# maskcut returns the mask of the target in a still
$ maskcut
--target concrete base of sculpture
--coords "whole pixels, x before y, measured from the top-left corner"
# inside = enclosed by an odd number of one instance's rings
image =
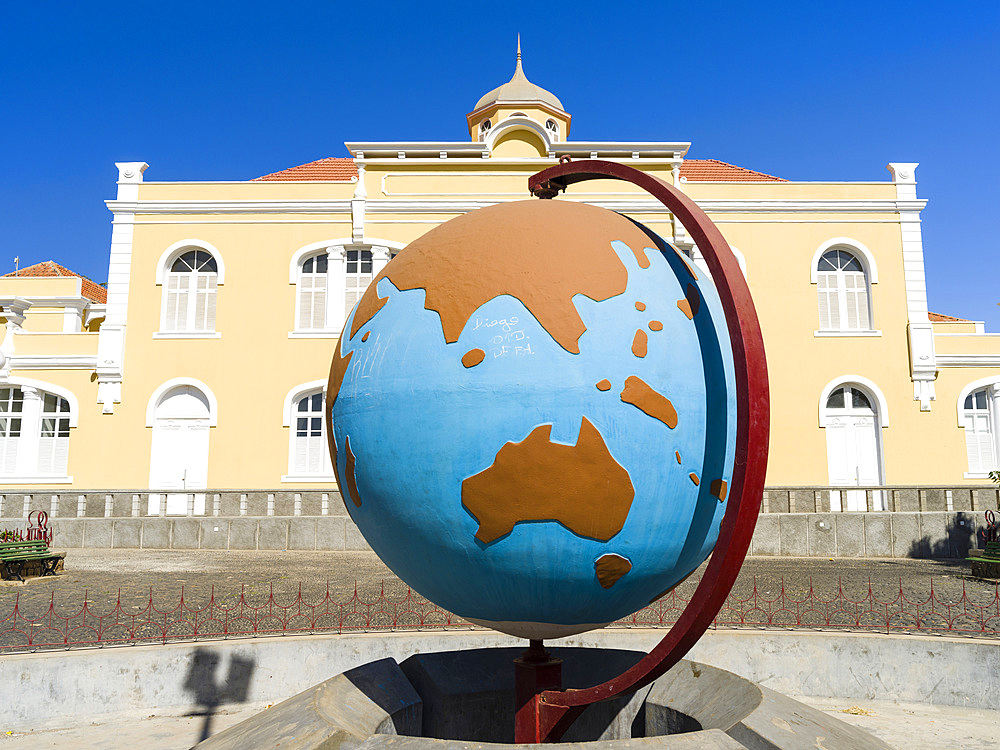
[[[333,677],[197,745],[202,750],[279,747],[283,750],[334,750],[342,748],[398,748],[402,750],[449,747],[469,750],[494,742],[496,747],[526,747],[513,742],[514,708],[513,660],[522,650],[503,648],[417,654],[398,664],[392,658],[372,662]],[[632,695],[589,706],[567,733],[562,746],[573,748],[621,747],[615,740],[628,739],[638,747],[668,750],[802,750],[821,747],[827,750],[891,750],[890,746],[863,731],[787,697],[724,670],[685,660],[650,686]],[[553,648],[549,651],[563,660],[563,679],[565,687],[585,687],[619,674],[643,656],[639,652],[607,649]]]

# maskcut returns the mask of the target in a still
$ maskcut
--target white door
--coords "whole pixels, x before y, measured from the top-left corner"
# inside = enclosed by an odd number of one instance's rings
[[[870,398],[858,388],[847,386],[835,390],[828,399],[826,411],[826,429],[829,475],[830,486],[876,486],[882,484],[882,479],[878,419]],[[831,491],[831,510],[863,511],[867,509],[866,490],[853,490],[842,493]],[[876,490],[873,494],[873,510],[884,510],[884,493]]]
[[[209,407],[207,399],[201,391],[191,386],[179,386],[165,393],[156,408],[153,430],[150,464],[149,485],[151,490],[179,490],[174,492],[165,493],[166,513],[170,515],[203,515],[205,511],[205,494],[191,491],[205,489],[207,485],[209,439]],[[148,514],[157,515],[164,495],[150,493]]]

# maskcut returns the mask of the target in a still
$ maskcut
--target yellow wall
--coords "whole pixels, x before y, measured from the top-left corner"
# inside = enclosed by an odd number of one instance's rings
[[[132,248],[122,401],[111,414],[101,414],[93,370],[17,373],[72,389],[82,409],[70,452],[70,473],[77,488],[147,487],[152,429],[146,426],[146,407],[154,391],[169,379],[185,377],[203,382],[218,398],[218,425],[210,430],[209,481],[210,488],[332,488],[332,483],[280,483],[288,468],[289,430],[282,426],[282,401],[293,386],[325,378],[337,338],[289,338],[294,328],[296,289],[287,278],[292,254],[308,244],[352,237],[350,203],[355,183],[141,183]],[[887,484],[961,483],[967,467],[963,433],[957,422],[955,403],[962,386],[998,371],[987,368],[943,368],[937,380],[937,398],[930,411],[920,411],[910,376],[899,214],[840,211],[836,201],[895,201],[895,184],[865,183],[684,183],[685,192],[706,204],[727,240],[742,252],[764,334],[770,373],[772,430],[768,485],[826,485],[828,478],[825,430],[819,426],[819,399],[824,386],[837,377],[860,376],[874,382],[886,397],[889,424],[881,429]],[[367,243],[406,244],[479,202],[527,198],[526,177],[549,164],[534,134],[520,133],[499,139],[492,159],[375,161],[365,171],[367,198],[364,234]],[[225,278],[217,293],[217,338],[159,339],[162,288],[155,283],[157,265],[166,248],[188,238],[214,245],[225,265]],[[817,288],[809,279],[814,256],[820,245],[836,237],[848,237],[866,246],[874,256],[879,281],[871,286],[874,336],[819,336]],[[17,354],[96,354],[96,334],[16,337]],[[611,181],[573,187],[559,200],[617,201],[641,198],[633,186]],[[941,354],[1000,354],[1000,337],[938,335],[934,340]],[[672,217],[650,206],[631,214],[670,240],[673,234]],[[757,201],[736,214],[712,205],[712,201]],[[834,201],[828,206],[812,204],[807,212],[767,201]],[[670,181],[669,166],[647,167],[641,159],[628,162]],[[318,210],[295,201],[341,201],[340,207]],[[183,202],[175,212],[164,211],[162,201]],[[27,330],[43,330],[42,315]],[[143,202],[157,202],[157,211],[143,210]],[[969,328],[938,326],[936,332]]]

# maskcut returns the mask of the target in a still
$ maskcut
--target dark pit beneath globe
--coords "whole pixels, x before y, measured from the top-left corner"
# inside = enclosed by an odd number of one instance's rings
[[[524,638],[554,638],[600,627],[656,600],[697,568],[714,547],[731,472],[735,409],[731,354],[717,295],[680,254],[638,225],[610,211],[567,201],[524,201],[477,210],[438,227],[406,247],[375,279],[350,317],[334,355],[327,395],[332,458],[347,510],[371,546],[397,575],[436,604],[469,620]]]

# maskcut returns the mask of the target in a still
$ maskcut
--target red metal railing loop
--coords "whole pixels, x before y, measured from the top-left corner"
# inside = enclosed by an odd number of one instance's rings
[[[328,591],[311,601],[300,590],[286,596],[278,592],[258,599],[244,589],[227,598],[212,588],[204,605],[192,603],[189,592],[168,606],[156,602],[152,588],[139,604],[131,605],[121,591],[107,608],[92,603],[87,592],[81,605],[62,606],[52,593],[35,612],[16,592],[11,609],[0,617],[0,652],[169,642],[207,638],[230,638],[322,632],[339,633],[474,627],[409,592],[396,600],[383,591],[367,599],[356,592],[345,602],[335,602]],[[934,582],[920,598],[907,593],[901,579],[891,595],[880,598],[870,583],[856,599],[840,585],[826,598],[809,587],[801,597],[790,593],[783,579],[770,590],[754,579],[746,596],[730,595],[711,625],[718,628],[785,628],[790,627],[910,633],[941,633],[1000,638],[1000,585],[983,586],[984,594],[971,596],[965,586],[950,600],[941,594]],[[675,590],[663,599],[614,625],[618,627],[669,627],[677,623],[690,600]]]

